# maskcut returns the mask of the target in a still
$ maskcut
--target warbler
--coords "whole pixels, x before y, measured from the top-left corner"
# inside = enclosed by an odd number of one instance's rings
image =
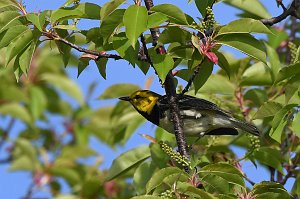
[[[213,103],[206,100],[187,95],[182,95],[178,94],[178,104],[180,111],[180,115],[183,121],[183,130],[186,136],[201,137],[205,135],[237,135],[238,133],[237,129],[243,130],[257,136],[260,134],[256,126],[244,121],[239,120],[233,117],[227,112],[223,110]],[[173,124],[170,115],[169,105],[166,94],[163,96],[148,90],[138,90],[129,96],[121,97],[119,99],[130,102],[133,106],[141,115],[154,124],[162,128],[171,133],[174,133]]]

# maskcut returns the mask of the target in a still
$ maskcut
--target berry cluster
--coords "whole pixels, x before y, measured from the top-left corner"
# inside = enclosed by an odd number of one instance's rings
[[[173,199],[174,197],[174,192],[171,190],[167,190],[163,192],[160,194],[160,197],[163,199]]]
[[[202,26],[204,30],[208,30],[213,28],[214,24],[216,23],[213,11],[211,7],[207,7],[206,10],[206,16],[205,20],[202,21]]]
[[[256,151],[260,148],[261,144],[260,146],[260,142],[259,138],[253,135],[249,134],[246,135],[249,137],[250,141],[251,148],[255,151]]]
[[[186,157],[182,156],[179,152],[175,152],[169,145],[161,141],[162,142],[159,142],[161,149],[168,155],[176,162],[182,166],[187,166],[191,168],[191,162]]]
[[[295,44],[292,42],[288,42],[288,46],[290,50],[291,56],[291,62],[293,63],[295,61],[297,53],[297,48],[296,44]]]

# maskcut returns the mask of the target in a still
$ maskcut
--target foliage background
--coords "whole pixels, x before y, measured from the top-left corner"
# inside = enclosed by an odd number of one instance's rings
[[[101,101],[95,100],[109,85],[117,83],[123,83],[125,82],[137,84],[141,87],[144,87],[144,80],[145,78],[138,69],[132,69],[127,62],[121,61],[110,61],[107,70],[107,74],[108,80],[105,81],[101,79],[95,66],[92,64],[85,70],[77,80],[77,69],[73,68],[67,68],[68,75],[78,83],[82,89],[85,96],[88,94],[88,88],[94,79],[98,85],[93,94],[89,99],[90,106],[95,108],[98,107],[114,104],[117,100]],[[5,165],[0,167],[3,174],[1,180],[1,185],[3,192],[1,190],[0,196],[6,198],[24,196],[24,194],[30,186],[30,175],[22,173],[19,174],[15,173],[6,174],[7,165]],[[149,143],[136,133],[135,133],[126,144],[125,147],[117,147],[115,152],[108,147],[100,143],[95,139],[90,139],[91,147],[102,155],[104,155],[105,160],[99,168],[107,168],[110,164],[111,160],[106,157],[114,157],[122,152],[134,147],[136,144]],[[214,9],[217,21],[222,24],[225,24],[234,19],[234,16],[237,10],[223,4],[221,5],[216,5]],[[31,11],[44,10],[44,8],[49,9],[49,6],[54,6],[50,9],[55,9],[59,6],[61,2],[54,2],[58,5],[45,1],[42,6],[39,2],[26,1],[27,9]],[[187,6],[186,2],[180,1],[173,1],[174,4],[193,16],[199,16],[194,5]],[[49,116],[51,126],[55,131],[60,132],[63,130],[63,125],[57,125],[58,121],[61,122],[63,118]],[[255,170],[253,166],[249,166],[252,171],[247,174],[252,177],[254,181],[258,181],[262,180],[261,175],[255,175],[265,172],[265,170]],[[12,138],[17,136],[19,131],[25,127],[18,121],[11,133]],[[267,6],[273,17],[281,11],[276,7],[275,3],[271,4],[267,3]],[[147,124],[140,128],[139,128],[137,132],[142,133],[153,133],[153,127]],[[160,87],[156,78],[155,78],[151,87],[150,88],[161,93],[165,92]],[[76,107],[78,106],[77,102],[73,99],[64,94],[61,94],[62,98],[70,102],[71,106]],[[79,21],[79,26],[85,29],[96,24],[87,24]],[[9,118],[3,118],[3,123],[0,124],[6,127],[10,120]],[[47,191],[38,191],[37,196],[40,195],[44,196]],[[234,53],[238,56],[244,56],[235,51]],[[87,162],[91,163],[95,160],[88,159]],[[287,187],[290,188],[292,182],[289,182]],[[64,191],[68,192],[67,186],[65,186]],[[151,71],[149,76],[153,75],[153,71]],[[2,148],[11,146],[9,144]],[[17,194],[14,196],[10,195],[13,193]],[[1,154],[4,158],[6,154]],[[163,1],[158,2],[163,4]],[[94,3],[98,3],[96,0]],[[137,81],[132,81],[133,79]]]

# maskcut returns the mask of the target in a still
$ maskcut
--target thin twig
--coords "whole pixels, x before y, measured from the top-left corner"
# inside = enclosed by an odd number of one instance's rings
[[[183,129],[183,123],[180,116],[180,111],[178,105],[178,97],[176,93],[176,88],[173,79],[172,71],[169,71],[169,72],[166,77],[165,83],[164,84],[167,97],[169,103],[170,113],[171,119],[173,123],[174,131],[178,147],[179,153],[189,159],[189,154],[186,140]],[[150,29],[150,30],[152,38],[152,45],[156,47],[157,43],[160,33],[159,29],[153,28]],[[146,8],[149,10],[153,7],[153,0],[144,0]],[[156,48],[156,52],[159,54],[165,54],[166,52],[164,46],[160,46]],[[189,166],[185,166],[184,169],[188,174],[190,171]]]
[[[51,40],[53,40],[61,42],[80,52],[83,52],[88,54],[95,55],[96,57],[96,59],[105,58],[109,58],[117,60],[124,59],[120,56],[115,54],[107,54],[104,52],[95,51],[87,49],[84,48],[73,43],[72,43],[65,39],[60,37],[60,36],[53,32],[43,32],[43,35],[47,37]]]
[[[29,185],[26,195],[22,198],[25,199],[31,199],[32,197],[33,192],[35,184],[33,182]]]
[[[281,2],[283,1],[276,1],[278,2],[278,6],[279,4],[283,10],[284,11],[288,10],[287,9],[283,3]]]
[[[155,69],[152,62],[151,58],[148,51],[148,47],[147,49],[145,38],[143,34],[141,34],[140,39],[141,37],[141,42],[143,46],[144,53],[147,59],[147,61],[150,65],[151,67]]]
[[[297,12],[297,10],[300,6],[300,0],[294,0],[291,4],[289,8],[285,10],[284,11],[283,13],[275,17],[273,17],[269,19],[261,19],[261,21],[263,24],[271,26],[282,21],[288,17],[289,16],[293,16],[297,18],[299,18],[299,16]]]
[[[195,70],[194,70],[192,75],[188,81],[188,82],[184,89],[182,90],[181,95],[185,94],[187,91],[188,93],[188,91],[194,80],[197,75],[198,74],[202,64],[204,61],[204,59],[202,59],[199,65],[196,66]]]
[[[252,186],[256,184],[255,182],[250,179],[244,174],[244,176],[245,180],[249,182]]]
[[[5,142],[8,138],[11,131],[14,125],[16,120],[14,119],[16,118],[11,118],[8,125],[5,130],[3,135],[2,136],[1,140],[0,141],[0,151]]]
[[[12,158],[10,157],[3,159],[0,160],[0,164],[7,164],[11,162]]]

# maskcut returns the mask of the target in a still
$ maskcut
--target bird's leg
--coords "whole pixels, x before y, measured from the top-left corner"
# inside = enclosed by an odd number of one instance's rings
[[[199,141],[199,140],[205,136],[205,132],[201,132],[198,137],[191,145],[189,149],[191,150],[192,149],[194,144]]]

